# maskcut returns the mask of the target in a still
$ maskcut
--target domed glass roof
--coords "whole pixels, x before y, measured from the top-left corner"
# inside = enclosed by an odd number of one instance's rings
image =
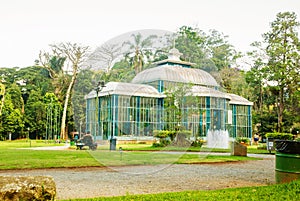
[[[219,86],[215,79],[208,73],[204,71],[199,69],[191,68],[193,64],[188,62],[182,61],[179,58],[181,54],[176,48],[172,48],[169,53],[168,59],[160,61],[156,63],[157,67],[151,68],[143,71],[136,75],[132,82],[133,83],[145,84],[150,82],[162,80],[162,81],[166,81],[182,83],[191,83],[197,85],[213,87],[219,87]]]
[[[184,83],[192,83],[197,85],[206,86],[218,87],[219,86],[215,79],[208,73],[202,70],[193,68],[189,68],[183,67],[179,65],[171,65],[165,64],[167,65],[164,65],[148,69],[139,73],[135,77],[132,81],[132,83],[138,83],[142,84],[149,83],[155,81],[161,80],[166,81]]]
[[[118,95],[134,96],[149,97],[155,97],[159,98],[164,97],[164,95],[159,93],[155,88],[149,85],[139,84],[126,83],[118,82],[110,82],[105,85],[102,90],[98,92],[98,97],[104,96],[117,94]],[[97,97],[97,94],[95,90],[92,90],[85,98],[87,99]]]

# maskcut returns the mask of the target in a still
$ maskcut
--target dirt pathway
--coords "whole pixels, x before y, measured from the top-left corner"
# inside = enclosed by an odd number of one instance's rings
[[[193,190],[206,190],[248,186],[257,186],[275,183],[275,175],[274,165],[275,156],[268,155],[261,160],[242,162],[188,165],[180,165],[176,164],[168,165],[144,166],[116,167],[94,168],[53,169],[49,169],[21,171],[0,171],[0,175],[49,175],[54,178],[57,188],[57,199],[84,198],[102,196],[114,196],[130,194],[139,194]]]

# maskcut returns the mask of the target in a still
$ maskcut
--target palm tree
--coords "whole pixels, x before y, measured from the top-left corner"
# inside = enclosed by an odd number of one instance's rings
[[[157,38],[157,36],[155,35],[151,35],[146,38],[143,40],[141,33],[136,33],[138,34],[132,34],[131,37],[133,37],[133,41],[132,42],[130,41],[125,42],[123,45],[129,45],[129,52],[124,55],[128,57],[132,67],[135,71],[136,74],[142,71],[146,60],[147,59],[149,60],[151,55],[152,55],[151,47],[153,43],[152,39]]]

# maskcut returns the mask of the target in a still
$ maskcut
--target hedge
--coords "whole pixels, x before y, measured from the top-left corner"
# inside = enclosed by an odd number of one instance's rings
[[[266,136],[268,138],[272,138],[280,140],[293,140],[293,135],[289,133],[267,133]]]

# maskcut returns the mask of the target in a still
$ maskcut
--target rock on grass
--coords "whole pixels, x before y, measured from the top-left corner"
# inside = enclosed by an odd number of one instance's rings
[[[49,176],[0,176],[0,200],[3,201],[40,201],[50,201],[55,200],[56,192],[56,186],[53,178]]]

